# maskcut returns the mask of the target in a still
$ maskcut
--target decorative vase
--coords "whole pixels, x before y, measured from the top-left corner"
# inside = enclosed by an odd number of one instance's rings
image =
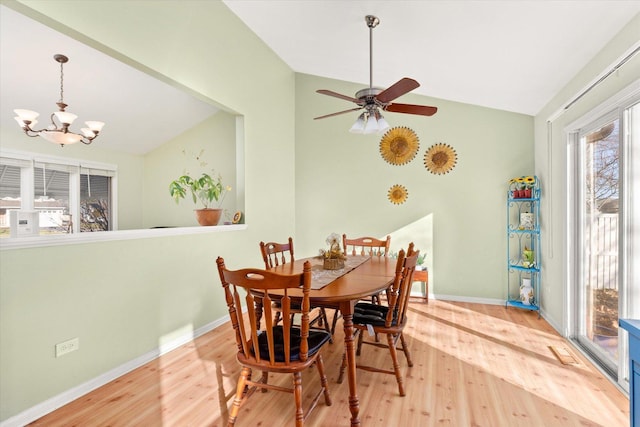
[[[213,226],[217,225],[221,217],[222,213],[222,209],[206,208],[202,209],[198,209],[194,210],[198,223],[202,226]]]
[[[520,301],[525,305],[531,305],[534,300],[533,289],[531,285],[531,278],[522,278],[522,284],[520,288]]]
[[[530,230],[534,229],[534,215],[533,213],[529,213],[523,212],[524,213],[520,213],[520,221],[519,228],[521,229]]]
[[[323,267],[326,270],[336,270],[344,268],[344,259],[338,258],[324,258],[324,262]]]
[[[524,191],[524,198],[531,198],[532,196],[532,189],[529,188],[529,189],[522,190]]]

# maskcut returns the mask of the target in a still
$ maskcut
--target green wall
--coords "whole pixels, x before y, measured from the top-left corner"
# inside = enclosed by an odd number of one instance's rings
[[[0,251],[0,420],[5,420],[66,391],[80,385],[157,348],[171,338],[222,318],[227,313],[215,267],[215,258],[222,254],[230,268],[261,264],[258,242],[269,237],[279,238],[294,234],[294,128],[294,73],[219,1],[73,1],[28,1],[3,3],[64,32],[72,28],[81,34],[72,33],[97,48],[110,50],[121,59],[129,58],[244,116],[246,216],[249,222],[247,230],[38,248]],[[75,337],[80,337],[80,350],[58,358],[53,357],[55,344]],[[120,203],[139,211],[139,226],[142,222],[141,200],[130,199]],[[139,158],[139,182],[143,182],[144,159]],[[277,185],[265,187],[265,175]],[[102,161],[111,162],[106,152]]]
[[[567,145],[565,127],[590,111],[640,77],[640,55],[637,55],[563,113],[552,120],[550,139],[548,135],[547,121],[573,99],[634,46],[637,46],[640,39],[640,14],[637,14],[535,117],[535,147],[536,173],[542,180],[542,265],[543,263],[541,298],[546,318],[561,332],[567,334],[567,292],[568,284],[566,278],[569,261],[567,254],[567,202],[571,196],[567,194]],[[569,224],[573,224],[573,219],[569,217]]]
[[[358,116],[357,112],[319,120],[312,118],[352,107],[347,102],[314,93],[318,89],[329,89],[349,96],[361,89],[361,85],[298,74],[296,80],[296,228],[297,249],[313,255],[325,245],[325,237],[332,232],[356,236],[382,237],[392,234],[392,250],[397,251],[411,240],[426,254],[430,277],[430,291],[436,294],[457,297],[499,300],[506,298],[506,219],[505,202],[509,178],[533,173],[533,120],[530,116],[411,94],[402,97],[400,102],[438,106],[438,112],[430,117],[386,112],[385,117],[392,126],[405,126],[415,131],[420,140],[420,149],[413,161],[401,167],[384,162],[379,150],[380,135],[350,134],[348,130]],[[432,175],[424,166],[424,152],[435,143],[450,144],[458,155],[457,165],[449,174]],[[388,189],[395,184],[405,185],[409,195],[406,203],[394,206],[387,198]]]
[[[226,196],[221,206],[233,216],[236,204],[235,189],[237,189],[236,178],[236,120],[234,115],[219,111],[218,113],[191,129],[160,147],[145,155],[145,169],[143,190],[144,200],[144,228],[163,226],[198,226],[193,210],[197,208],[203,208],[202,204],[194,205],[190,194],[177,205],[169,194],[169,182],[188,172],[192,177],[199,177],[201,173],[206,172],[214,176],[221,175],[225,186],[229,186],[233,189]],[[226,219],[222,217],[221,223]],[[200,156],[198,161],[195,156]]]

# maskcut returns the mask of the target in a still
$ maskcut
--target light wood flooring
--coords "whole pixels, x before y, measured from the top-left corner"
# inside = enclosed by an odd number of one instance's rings
[[[518,427],[589,426],[620,427],[629,425],[629,401],[622,393],[535,313],[501,306],[460,303],[433,300],[428,303],[411,302],[410,323],[405,331],[415,365],[408,369],[403,354],[398,355],[406,376],[405,385],[407,396],[399,397],[394,376],[358,370],[357,378],[362,426],[455,426]],[[235,343],[230,324],[225,324],[190,343],[80,398],[33,423],[37,426],[225,426],[239,370],[235,360]],[[307,426],[349,426],[348,385],[336,383],[343,350],[341,330],[334,343],[326,346],[323,351],[333,405],[327,408],[322,399],[307,421]],[[292,426],[294,410],[293,395],[274,391],[254,394],[241,409],[236,426]],[[365,345],[361,356],[367,363],[390,367],[388,351]],[[309,369],[303,376],[305,403],[319,384],[316,369]],[[548,346],[568,348],[580,363],[576,365],[562,365]],[[289,386],[291,376],[271,376],[269,382]]]

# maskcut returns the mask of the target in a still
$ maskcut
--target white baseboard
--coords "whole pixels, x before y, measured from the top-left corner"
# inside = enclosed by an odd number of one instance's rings
[[[488,298],[482,298],[463,296],[450,295],[434,294],[430,294],[428,298],[438,300],[471,303],[485,304],[492,305],[505,305],[505,300]]]
[[[555,319],[551,318],[545,310],[541,309],[540,314],[541,312],[541,317],[550,324],[552,328],[556,330],[559,334],[565,338],[567,338],[567,335],[563,333],[563,329],[560,325],[555,322]]]
[[[162,344],[161,346],[138,357],[71,389],[65,391],[18,414],[0,422],[0,427],[22,427],[73,401],[94,390],[143,365],[179,347],[192,341],[196,338],[222,325],[230,320],[229,316],[227,315],[201,327],[190,333],[179,337],[167,343]]]

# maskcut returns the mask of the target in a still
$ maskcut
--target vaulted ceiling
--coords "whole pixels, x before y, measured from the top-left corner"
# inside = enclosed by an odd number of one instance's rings
[[[369,83],[369,31],[363,18],[368,14],[379,16],[381,24],[373,30],[373,84],[384,88],[405,76],[415,79],[422,85],[412,93],[534,115],[640,11],[640,1],[514,1],[457,1],[255,0],[224,0],[225,4],[281,58],[296,72],[359,83],[366,87]],[[3,126],[18,126],[13,119],[13,108],[24,108],[41,112],[40,123],[44,127],[59,98],[59,66],[51,57],[56,53],[66,54],[71,60],[65,67],[65,100],[69,110],[79,115],[77,121],[100,120],[107,122],[103,134],[109,136],[111,147],[141,155],[217,112],[216,108],[181,91],[30,19],[0,4],[0,119]],[[94,82],[109,81],[124,89],[116,92]],[[336,99],[336,111],[351,106],[345,101]]]
[[[369,30],[363,17],[374,14],[382,21],[373,31],[373,86],[387,87],[403,77],[415,78],[422,86],[412,92],[434,97],[533,115],[537,114],[640,10],[640,1],[591,0],[549,1],[532,0],[382,1],[339,0],[325,1],[255,0],[224,0],[225,4],[249,26],[266,44],[296,72],[361,83],[366,87],[369,83]],[[346,102],[336,100],[336,106],[350,107]]]

